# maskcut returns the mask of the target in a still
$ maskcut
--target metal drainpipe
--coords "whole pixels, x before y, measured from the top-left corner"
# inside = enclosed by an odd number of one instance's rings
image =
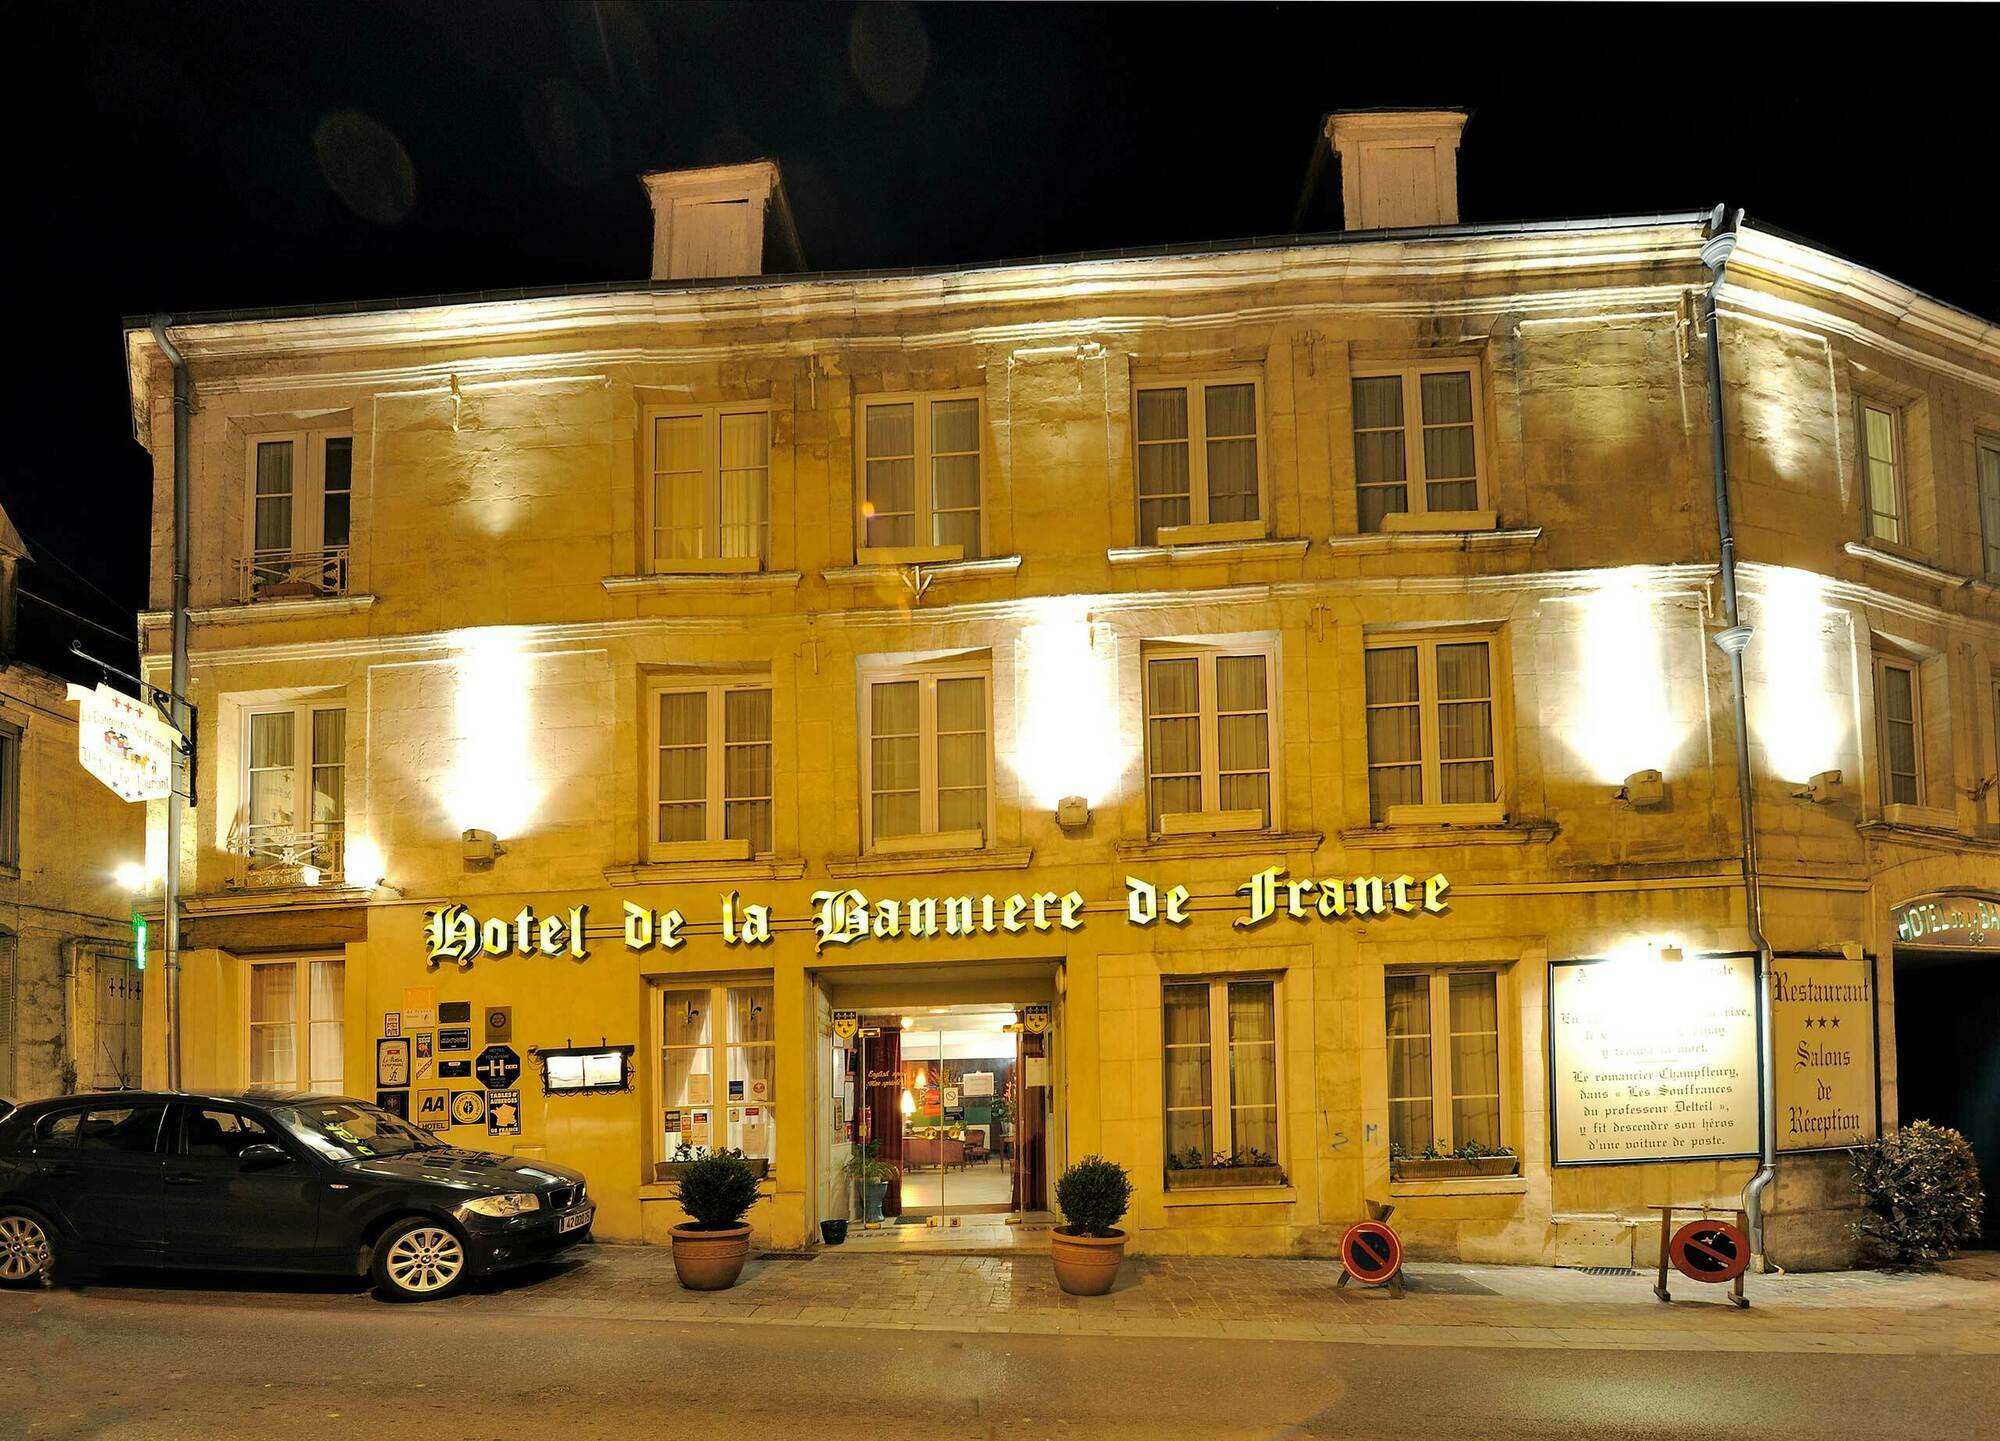
[[[174,556],[171,596],[172,655],[169,706],[174,724],[186,734],[189,722],[181,698],[186,695],[188,683],[189,514],[189,469],[192,387],[185,358],[167,335],[168,316],[155,316],[151,333],[173,368],[174,446]],[[179,904],[183,805],[177,792],[167,800],[166,859],[163,896],[167,1085],[170,1090],[181,1089],[181,1060]]]
[[[1741,623],[1738,605],[1735,546],[1727,470],[1723,375],[1720,356],[1718,298],[1743,212],[1730,217],[1720,204],[1713,212],[1700,258],[1710,273],[1704,308],[1706,365],[1710,396],[1711,443],[1724,625],[1714,641],[1729,659],[1742,840],[1742,867],[1748,933],[1758,956],[1758,1001],[1760,1025],[1761,1111],[1760,1167],[1744,1191],[1744,1208],[1748,1218],[1753,1267],[1762,1272],[1767,1266],[1763,1205],[1765,1194],[1775,1175],[1775,1093],[1769,984],[1771,952],[1762,927],[1758,839],[1755,817],[1755,779],[1751,769],[1743,655],[1752,631]]]

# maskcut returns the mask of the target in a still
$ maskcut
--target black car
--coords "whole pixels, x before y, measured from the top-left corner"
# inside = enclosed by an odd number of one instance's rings
[[[25,1103],[0,1119],[0,1285],[34,1285],[57,1269],[103,1265],[177,1266],[372,1276],[387,1295],[411,1300],[446,1296],[471,1276],[542,1259],[588,1238],[594,1213],[581,1174],[557,1165],[455,1148],[373,1105],[349,1098],[311,1094],[207,1095],[119,1092]]]

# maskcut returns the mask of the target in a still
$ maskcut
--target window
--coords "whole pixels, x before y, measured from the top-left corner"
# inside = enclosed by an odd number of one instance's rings
[[[347,433],[295,433],[255,435],[250,438],[249,470],[252,478],[251,553],[248,600],[341,594],[347,590],[353,489],[353,437]]]
[[[772,987],[766,983],[662,989],[661,1095],[663,1108],[661,1161],[671,1161],[683,1145],[691,1150],[739,1148],[749,1157],[768,1160],[775,1155],[775,1031]]]
[[[1423,820],[1492,821],[1501,820],[1495,718],[1494,643],[1491,637],[1440,637],[1371,643],[1365,651],[1365,692],[1370,814],[1373,821]]]
[[[990,680],[985,660],[974,666],[926,666],[882,672],[863,678],[863,717],[866,847],[877,850],[977,848],[989,834]]]
[[[17,867],[20,861],[19,836],[19,811],[23,731],[18,727],[0,722],[0,866]]]
[[[1162,987],[1165,1150],[1175,1169],[1208,1166],[1219,1160],[1261,1165],[1279,1165],[1280,1103],[1276,981],[1257,978],[1221,978],[1195,981],[1169,981]]]
[[[1433,1146],[1447,1153],[1472,1144],[1489,1153],[1507,1144],[1503,1127],[1498,974],[1495,970],[1443,969],[1390,974],[1385,977],[1389,1136],[1394,1151],[1413,1159]]]
[[[249,967],[249,1077],[251,1086],[339,1095],[344,1085],[344,963],[339,959],[305,959],[255,963]]]
[[[1149,826],[1154,833],[1269,829],[1274,821],[1274,735],[1271,681],[1275,669],[1273,650],[1164,645],[1148,648],[1144,659]]]
[[[344,851],[345,736],[344,707],[308,704],[279,709],[255,710],[247,713],[243,789],[246,819],[239,842],[252,872],[280,876],[313,868],[328,878],[340,874]]]
[[[1884,804],[1920,805],[1923,793],[1921,706],[1918,667],[1914,662],[1887,656],[1875,657],[1878,740]]]
[[[1483,482],[1479,469],[1481,431],[1477,380],[1473,369],[1461,365],[1412,367],[1389,373],[1356,376],[1351,383],[1359,529],[1365,533],[1398,528],[1385,519],[1392,514],[1455,515],[1482,510]]]
[[[861,404],[862,494],[859,519],[859,543],[868,550],[914,549],[939,552],[931,559],[971,559],[983,555],[980,404],[976,396],[936,395],[862,400]]]
[[[1983,563],[1985,575],[1990,579],[2000,580],[2000,438],[1980,436],[1976,445],[1977,483],[1983,545]]]
[[[652,568],[657,571],[696,569],[755,570],[767,555],[770,417],[767,409],[718,407],[689,412],[650,412],[648,516]]]
[[[1135,449],[1139,544],[1149,546],[1189,540],[1249,538],[1263,533],[1258,420],[1260,409],[1257,380],[1225,379],[1136,388],[1134,399]],[[1176,535],[1177,529],[1240,526],[1242,533]]]
[[[1907,498],[1901,451],[1900,413],[1895,408],[1866,399],[1860,403],[1859,443],[1864,473],[1864,499],[1869,537],[1895,544],[1907,543]]]
[[[258,1120],[233,1110],[184,1108],[181,1153],[190,1157],[237,1159],[246,1148],[254,1144],[278,1144],[276,1136]]]
[[[770,854],[773,848],[773,788],[772,691],[768,685],[657,685],[651,693],[653,822],[648,849],[657,860],[692,857],[739,858]]]
[[[148,1153],[155,1151],[165,1107],[160,1103],[138,1103],[105,1107],[94,1107],[82,1113],[75,1133],[77,1148],[82,1151]]]

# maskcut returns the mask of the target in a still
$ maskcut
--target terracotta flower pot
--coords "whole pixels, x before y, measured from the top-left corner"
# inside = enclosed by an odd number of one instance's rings
[[[1061,1227],[1051,1232],[1050,1252],[1057,1280],[1063,1291],[1073,1295],[1104,1295],[1111,1289],[1123,1259],[1127,1235],[1120,1230],[1107,1237],[1067,1234]]]
[[[679,1283],[686,1289],[705,1291],[727,1289],[737,1281],[748,1255],[750,1226],[742,1225],[722,1230],[702,1230],[690,1222],[671,1227],[672,1255]]]

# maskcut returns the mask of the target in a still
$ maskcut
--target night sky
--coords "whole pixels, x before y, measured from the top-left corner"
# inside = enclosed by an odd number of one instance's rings
[[[15,261],[3,342],[14,355],[12,441],[0,468],[0,498],[38,556],[23,585],[126,635],[145,593],[148,463],[130,436],[119,342],[122,316],[644,278],[651,239],[639,171],[775,156],[781,163],[810,266],[821,270],[954,263],[1288,231],[1322,113],[1339,107],[1455,105],[1473,109],[1460,157],[1462,219],[1473,222],[1706,208],[1725,201],[1981,315],[2000,316],[1989,185],[1968,163],[1993,137],[1992,93],[1945,63],[1991,47],[1979,7],[1885,11],[1812,25],[1750,7],[937,7],[582,3],[202,3],[44,5],[17,26],[9,100]],[[21,623],[43,660],[80,635],[99,656],[129,664],[133,649],[24,600]],[[1890,30],[1894,63],[1873,68],[1861,51],[1872,24]],[[1337,197],[1325,186],[1306,228],[1338,228]]]

